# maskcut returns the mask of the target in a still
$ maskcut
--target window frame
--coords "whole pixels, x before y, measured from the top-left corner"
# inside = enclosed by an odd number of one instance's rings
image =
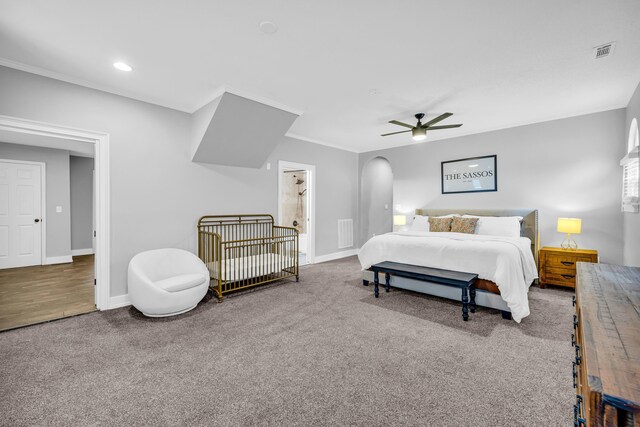
[[[622,181],[622,205],[621,207],[623,212],[639,212],[640,202],[638,193],[640,185],[640,170],[639,147],[640,137],[636,118],[634,118],[631,123],[629,134],[627,155],[621,159],[620,164],[623,168]],[[630,179],[635,179],[635,194],[628,195],[626,190],[632,186],[628,183]],[[635,169],[635,176],[629,179],[630,170]]]

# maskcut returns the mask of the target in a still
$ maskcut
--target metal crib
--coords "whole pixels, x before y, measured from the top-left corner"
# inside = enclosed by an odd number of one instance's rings
[[[295,276],[299,281],[298,260],[298,232],[295,228],[278,226],[274,224],[273,216],[268,214],[242,214],[240,215],[209,215],[201,217],[198,223],[198,255],[207,267],[212,281],[210,287],[221,303],[225,294]]]

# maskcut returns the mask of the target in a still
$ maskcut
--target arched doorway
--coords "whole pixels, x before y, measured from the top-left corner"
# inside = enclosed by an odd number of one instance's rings
[[[391,165],[387,159],[383,157],[375,157],[368,161],[363,167],[361,177],[361,183],[360,240],[362,244],[375,235],[391,232],[393,229],[393,176]]]

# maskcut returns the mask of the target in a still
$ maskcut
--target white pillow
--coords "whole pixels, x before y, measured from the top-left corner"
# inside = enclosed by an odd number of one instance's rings
[[[500,236],[509,237],[520,237],[521,222],[522,218],[518,216],[508,217],[498,217],[480,216],[464,215],[463,218],[479,218],[478,222],[477,222],[475,234],[482,235]]]
[[[410,228],[410,231],[415,232],[430,232],[429,216],[415,215],[413,222]],[[460,214],[451,214],[438,217],[433,218],[454,217],[460,217]]]
[[[415,215],[413,221],[412,225],[411,223],[410,231],[415,232],[429,232],[430,230],[429,221],[428,223],[429,216]]]

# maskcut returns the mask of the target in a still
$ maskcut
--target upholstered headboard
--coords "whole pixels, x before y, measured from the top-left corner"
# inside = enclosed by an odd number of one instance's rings
[[[519,216],[523,217],[521,224],[521,236],[529,238],[532,241],[531,248],[537,266],[538,264],[539,236],[538,221],[538,210],[526,209],[498,209],[494,210],[476,209],[416,209],[415,214],[426,216],[440,216],[450,214],[485,216]]]

